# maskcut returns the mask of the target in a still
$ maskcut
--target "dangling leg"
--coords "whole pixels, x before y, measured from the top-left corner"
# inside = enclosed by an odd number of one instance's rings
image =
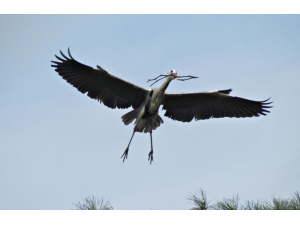
[[[153,160],[153,151],[152,136],[152,129],[150,132],[151,146],[151,150],[148,155],[148,161],[150,161],[150,166]]]
[[[130,141],[126,149],[121,157],[122,159],[123,157],[123,161],[124,163],[125,159],[127,159],[129,148],[130,144],[135,133],[135,131],[133,131],[133,133],[131,137]]]

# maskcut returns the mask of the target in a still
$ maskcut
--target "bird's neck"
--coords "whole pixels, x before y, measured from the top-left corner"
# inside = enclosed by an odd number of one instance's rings
[[[166,90],[169,84],[174,78],[170,76],[169,76],[167,77],[166,77],[164,81],[160,87],[159,89],[163,90],[164,92]]]
[[[163,98],[165,91],[167,88],[169,84],[174,78],[172,77],[166,77],[164,81],[160,87],[156,89],[154,96],[152,96],[152,100],[151,101],[155,102],[159,105],[160,105],[162,100],[163,100]]]

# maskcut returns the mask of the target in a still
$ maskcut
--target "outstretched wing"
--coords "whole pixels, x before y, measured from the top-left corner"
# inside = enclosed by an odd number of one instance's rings
[[[241,117],[250,117],[264,115],[270,112],[265,109],[273,107],[268,105],[273,102],[268,102],[269,99],[262,101],[254,101],[242,98],[228,95],[232,91],[230,89],[226,90],[209,92],[192,93],[178,94],[165,94],[164,99],[162,104],[164,110],[166,110],[165,116],[166,116],[174,120],[185,122],[189,122],[194,119],[197,120],[203,120],[211,118],[234,117],[240,118]]]
[[[60,50],[60,52],[63,58],[59,57],[55,55],[59,61],[50,61],[54,64],[51,65],[60,76],[75,87],[82,93],[86,93],[91,98],[96,99],[104,103],[107,107],[114,108],[127,108],[131,106],[135,109],[139,107],[143,102],[145,100],[146,96],[149,91],[114,76],[110,74],[99,66],[95,69],[89,66],[83,64],[75,60],[71,55],[69,49],[68,50],[69,57],[65,56]]]

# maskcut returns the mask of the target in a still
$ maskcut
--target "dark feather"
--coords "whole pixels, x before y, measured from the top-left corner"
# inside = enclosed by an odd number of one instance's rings
[[[225,90],[210,92],[191,93],[179,94],[165,94],[163,102],[163,110],[166,110],[165,115],[166,116],[174,120],[185,122],[189,122],[193,120],[203,120],[211,118],[234,117],[240,118],[241,117],[250,117],[264,115],[270,112],[266,109],[273,107],[268,105],[273,102],[268,102],[269,99],[262,101],[254,101],[238,97],[227,95],[233,90],[229,89]]]
[[[107,107],[114,108],[127,108],[131,106],[135,109],[139,107],[143,102],[149,91],[145,89],[118,78],[110,74],[105,70],[99,66],[95,69],[89,66],[83,64],[75,60],[71,55],[68,48],[68,52],[69,58],[60,51],[62,57],[55,56],[59,61],[52,61],[53,64],[51,65],[60,76],[76,88],[82,93],[86,93],[91,98],[96,99],[104,103]]]
[[[131,122],[137,118],[137,115],[140,109],[138,108],[136,109],[135,109],[125,114],[121,117],[124,124],[127,125],[131,123]]]

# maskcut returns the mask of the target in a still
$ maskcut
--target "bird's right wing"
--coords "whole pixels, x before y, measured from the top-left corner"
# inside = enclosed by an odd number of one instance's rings
[[[131,106],[135,109],[139,107],[144,101],[149,91],[145,89],[123,80],[110,74],[99,66],[95,69],[89,66],[83,64],[75,60],[71,55],[69,49],[68,50],[69,57],[65,56],[60,50],[60,52],[63,58],[59,57],[55,55],[59,62],[51,61],[53,63],[52,67],[56,68],[55,71],[65,80],[76,88],[83,94],[87,92],[87,95],[91,98],[96,99],[104,103],[107,107],[112,108],[127,108]]]
[[[268,105],[272,102],[266,102],[269,100],[261,101],[254,101],[242,98],[228,95],[232,90],[230,89],[226,90],[207,92],[192,93],[176,94],[165,94],[164,99],[162,103],[163,107],[162,109],[167,111],[164,115],[174,120],[185,122],[189,122],[194,119],[197,120],[203,120],[211,118],[234,117],[252,117],[254,116],[265,115],[270,112],[265,109],[273,107]]]

